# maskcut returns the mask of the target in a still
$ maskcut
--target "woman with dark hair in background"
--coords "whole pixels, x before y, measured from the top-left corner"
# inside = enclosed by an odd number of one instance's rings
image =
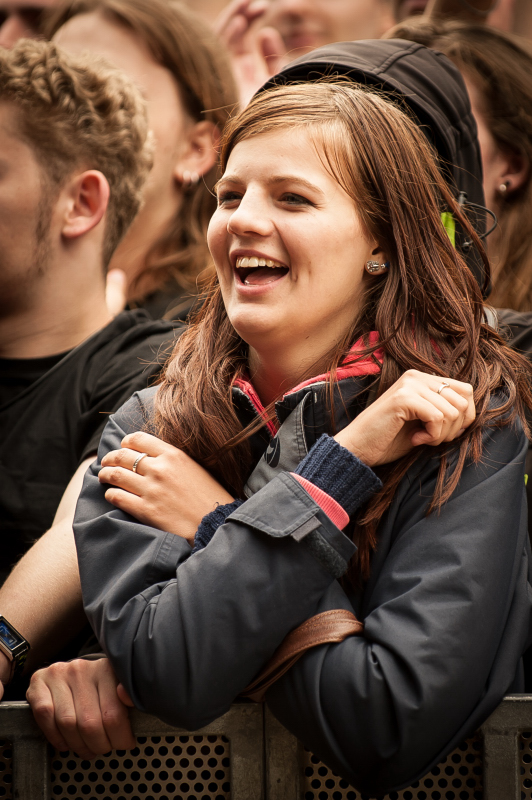
[[[494,307],[532,312],[532,48],[526,41],[487,27],[435,19],[415,18],[398,25],[386,34],[385,38],[415,41],[442,52],[454,62],[461,72],[467,87],[477,125],[483,165],[486,206],[497,215],[499,225],[486,241],[492,269],[493,286],[489,300]]]
[[[421,776],[486,718],[507,691],[521,688],[520,658],[530,631],[523,469],[526,441],[519,424],[530,401],[529,367],[484,321],[480,288],[442,226],[441,211],[449,211],[480,249],[480,241],[439,173],[426,138],[396,106],[347,82],[286,87],[262,93],[228,126],[222,150],[223,176],[217,187],[218,207],[209,227],[209,242],[217,270],[209,297],[170,357],[161,386],[136,395],[109,423],[100,444],[100,461],[89,470],[77,510],[76,533],[86,612],[121,682],[119,697],[177,725],[196,730],[223,713],[261,669],[287,634],[314,614],[340,608],[356,612],[365,634],[309,650],[265,695],[276,716],[334,770],[371,796],[400,788]],[[105,725],[114,683],[108,660],[104,659],[37,672],[27,695],[51,743],[88,755],[128,743]],[[92,705],[91,721],[102,719],[88,730],[83,721]]]
[[[169,313],[183,295],[195,294],[198,275],[211,264],[205,240],[206,227],[216,205],[211,191],[216,178],[216,145],[228,115],[234,108],[236,97],[230,66],[222,48],[209,28],[181,3],[163,0],[73,0],[56,8],[48,24],[47,33],[64,49],[72,53],[91,52],[101,56],[122,69],[141,89],[147,101],[149,121],[155,138],[155,160],[145,193],[144,206],[113,257],[110,268],[122,270],[126,276],[126,298],[130,306],[143,306],[155,317]],[[190,303],[179,311],[183,317]]]

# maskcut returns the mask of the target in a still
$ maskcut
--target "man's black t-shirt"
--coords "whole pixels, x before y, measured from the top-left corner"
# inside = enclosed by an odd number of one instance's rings
[[[0,358],[0,408],[24,391],[64,358],[70,350],[59,354],[40,358],[22,359],[12,359]]]
[[[169,352],[178,332],[183,329],[170,322],[151,320],[143,310],[123,312],[103,329],[66,354],[42,359],[20,360],[0,359],[0,529],[1,533],[0,582],[4,580],[15,562],[51,525],[65,488],[82,460],[96,453],[100,436],[109,415],[124,403],[134,392],[151,384],[160,370],[162,357]]]

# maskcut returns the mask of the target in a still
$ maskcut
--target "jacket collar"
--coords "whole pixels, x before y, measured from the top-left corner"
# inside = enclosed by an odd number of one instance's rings
[[[377,331],[371,331],[365,341],[361,338],[352,347],[343,362],[336,371],[337,386],[335,392],[339,402],[334,406],[344,407],[372,383],[367,380],[359,380],[380,374],[384,354],[383,348],[379,348],[370,356],[361,355],[368,347],[376,344],[380,340]],[[314,392],[316,402],[328,383],[330,371],[306,380],[291,389],[275,404],[276,420],[267,420],[266,426],[270,435],[274,437],[280,425],[309,392]],[[232,387],[233,397],[238,405],[244,404],[257,415],[265,417],[265,409],[249,378],[242,377],[235,380]]]

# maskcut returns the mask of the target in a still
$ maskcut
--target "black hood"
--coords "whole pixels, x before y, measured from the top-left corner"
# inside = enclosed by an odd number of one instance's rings
[[[416,43],[391,39],[344,42],[324,46],[292,62],[266,84],[263,89],[276,85],[317,80],[324,76],[346,76],[365,86],[374,86],[412,111],[425,134],[439,153],[441,170],[457,199],[461,191],[467,193],[467,202],[485,206],[482,184],[482,171],[476,124],[472,114],[467,90],[459,71],[446,56]],[[476,250],[465,248],[462,253],[482,287],[485,277],[482,262]],[[481,235],[485,230],[485,216],[483,212],[469,215]],[[464,239],[458,231],[457,244],[461,250]]]

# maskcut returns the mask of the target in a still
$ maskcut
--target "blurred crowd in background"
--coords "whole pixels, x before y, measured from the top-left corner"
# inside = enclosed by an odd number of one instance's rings
[[[464,79],[477,128],[482,167],[484,202],[491,232],[485,241],[492,268],[491,303],[513,346],[532,354],[532,2],[526,0],[231,0],[0,0],[0,46],[15,49],[20,39],[50,40],[72,56],[99,58],[122,71],[133,84],[128,114],[137,120],[136,141],[127,143],[122,162],[113,164],[117,132],[105,131],[105,146],[93,156],[109,166],[104,182],[83,172],[76,195],[84,211],[62,229],[55,214],[67,187],[57,165],[72,143],[72,169],[80,147],[92,154],[93,141],[78,139],[50,100],[50,135],[28,122],[28,143],[39,154],[54,190],[16,200],[0,186],[0,249],[4,251],[0,288],[0,525],[6,539],[1,561],[0,610],[32,645],[26,671],[77,652],[86,635],[72,531],[74,511],[84,473],[94,459],[102,429],[110,413],[150,382],[161,367],[152,357],[183,329],[203,279],[213,270],[205,236],[216,203],[212,190],[218,178],[218,145],[225,122],[269,80],[318,47],[353,40],[397,39],[420,43],[449,57]],[[0,101],[19,101],[15,84],[26,68],[28,107],[43,100],[30,96],[44,55],[22,47],[14,62],[0,63]],[[28,185],[32,170],[24,172],[22,155],[6,131],[0,133],[0,157],[18,165],[17,186]],[[129,190],[137,199],[122,215],[112,204]],[[0,652],[0,683],[10,682],[10,666]],[[147,126],[135,112],[146,103]],[[99,221],[107,215],[105,236]]]

